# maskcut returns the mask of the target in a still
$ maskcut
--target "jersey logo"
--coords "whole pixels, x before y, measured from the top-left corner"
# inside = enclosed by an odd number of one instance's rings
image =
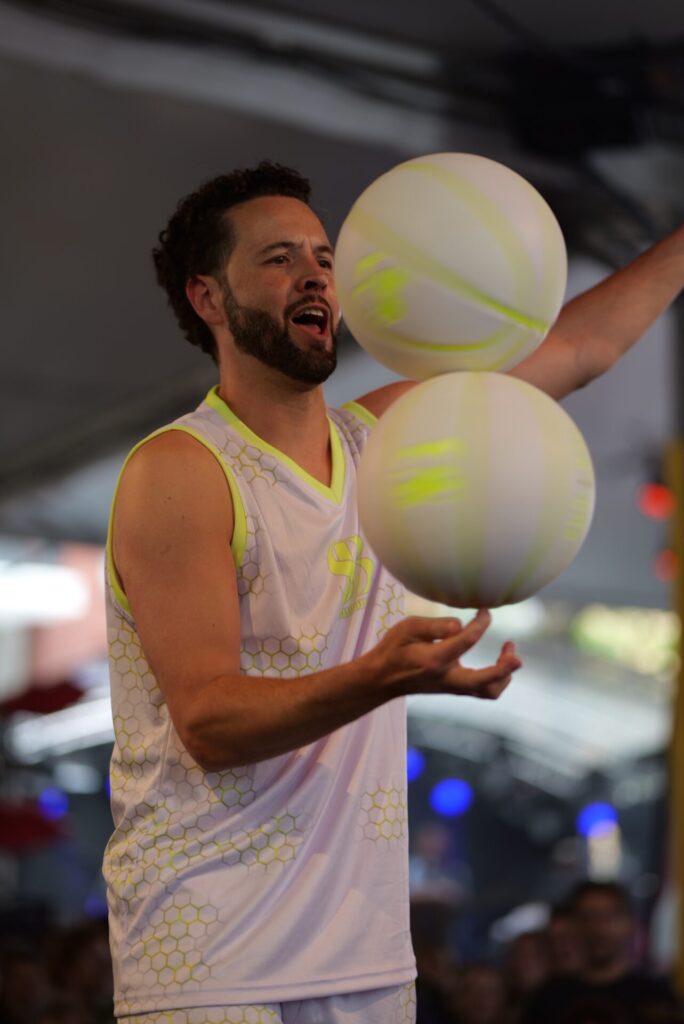
[[[373,578],[374,568],[373,559],[363,556],[363,541],[358,534],[330,544],[328,551],[328,567],[334,575],[347,577],[342,597],[342,608],[339,618],[346,618],[361,608],[365,607]]]

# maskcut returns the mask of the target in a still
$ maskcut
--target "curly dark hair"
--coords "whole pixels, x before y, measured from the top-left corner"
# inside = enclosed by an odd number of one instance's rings
[[[217,346],[210,328],[196,313],[185,295],[187,280],[197,274],[217,276],[234,246],[234,236],[230,220],[224,215],[231,207],[257,197],[274,195],[292,197],[310,205],[311,183],[293,169],[265,160],[252,169],[238,169],[205,182],[197,191],[181,199],[167,226],[159,235],[159,244],[152,252],[158,282],[167,293],[168,301],[187,340],[212,356],[218,362]]]

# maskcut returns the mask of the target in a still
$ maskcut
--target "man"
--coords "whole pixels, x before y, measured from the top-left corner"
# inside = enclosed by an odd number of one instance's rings
[[[335,335],[339,322],[330,241],[309,204],[309,184],[296,173],[267,163],[215,179],[181,202],[155,250],[157,273],[186,337],[217,360],[220,382],[198,409],[136,447],[123,469],[115,500],[108,552],[110,654],[116,743],[112,763],[112,800],[116,828],[105,857],[115,969],[115,1014],[141,1024],[161,1020],[182,1024],[213,1022],[412,1021],[414,962],[408,931],[405,777],[405,694],[439,692],[497,698],[521,664],[512,643],[505,644],[495,665],[473,672],[458,660],[480,639],[490,619],[484,610],[465,626],[455,619],[401,618],[401,588],[375,561],[359,531],[355,496],[355,466],[371,425],[411,382],[381,388],[340,411],[326,410],[321,385],[335,367]],[[677,293],[684,275],[683,238],[674,235],[633,266],[567,307],[547,341],[516,373],[559,398],[609,367]]]
[[[545,1024],[549,1021],[575,1021],[593,1013],[597,1019],[611,1011],[621,1014],[623,1019],[638,1024],[652,1020],[667,1020],[678,1004],[673,994],[665,982],[645,975],[634,968],[632,952],[634,921],[626,892],[618,883],[587,881],[578,886],[571,901],[572,912],[578,930],[582,952],[582,965],[577,975],[553,978],[539,990],[524,1018],[525,1024]]]
[[[574,913],[568,904],[562,903],[552,908],[549,920],[545,930],[548,944],[548,950],[550,962],[550,978],[572,977],[578,974],[582,965],[582,946]]]

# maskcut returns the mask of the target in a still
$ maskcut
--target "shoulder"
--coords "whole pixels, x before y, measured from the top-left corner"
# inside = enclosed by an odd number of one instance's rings
[[[552,977],[542,984],[533,995],[527,1012],[523,1018],[524,1024],[544,1024],[553,1019],[558,1010],[566,1006],[580,993],[581,984],[575,977]]]
[[[360,406],[374,417],[379,418],[396,400],[416,386],[417,382],[408,380],[391,383],[357,398],[354,404]]]
[[[232,518],[232,503],[226,468],[215,449],[203,439],[183,429],[171,427],[163,429],[140,442],[130,453],[122,470],[115,498],[117,517],[157,520],[185,516],[222,519]]]
[[[206,476],[210,478],[220,476],[221,470],[217,452],[211,442],[196,433],[183,427],[166,427],[144,438],[135,445],[129,454],[122,470],[121,479],[133,480],[149,488],[161,479],[182,484],[187,482],[188,474],[192,477]]]
[[[670,984],[666,978],[651,975],[638,971],[632,971],[622,979],[622,988],[633,998],[655,1000],[673,1005],[677,1002],[676,997]]]

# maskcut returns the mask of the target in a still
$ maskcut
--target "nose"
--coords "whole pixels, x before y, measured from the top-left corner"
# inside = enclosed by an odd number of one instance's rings
[[[297,283],[298,290],[305,294],[310,292],[319,293],[323,293],[327,290],[328,282],[326,275],[322,273],[310,272],[301,276]]]
[[[302,257],[302,263],[298,277],[296,282],[298,290],[304,294],[311,292],[325,292],[328,286],[328,280],[329,274],[320,264],[315,254],[310,254]]]

